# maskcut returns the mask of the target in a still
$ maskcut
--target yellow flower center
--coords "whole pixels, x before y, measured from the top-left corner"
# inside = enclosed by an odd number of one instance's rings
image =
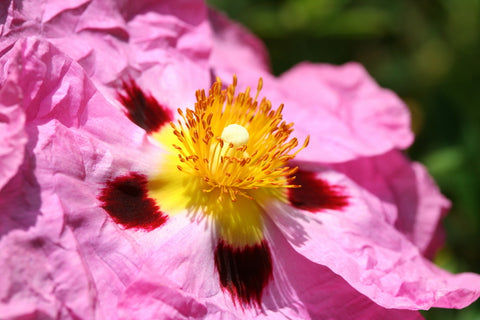
[[[207,98],[204,91],[197,91],[197,102],[193,111],[188,108],[185,115],[180,109],[178,111],[183,120],[172,126],[180,144],[173,145],[178,151],[179,164],[178,169],[183,172],[200,177],[211,187],[204,192],[209,192],[217,188],[223,193],[228,193],[234,202],[239,194],[250,198],[246,190],[251,189],[266,188],[295,187],[289,184],[292,174],[298,169],[288,167],[287,162],[295,157],[297,153],[307,145],[308,139],[300,149],[293,153],[291,151],[299,145],[296,138],[288,140],[293,124],[287,124],[282,121],[281,113],[283,104],[274,112],[269,101],[264,99],[259,103],[257,98],[262,86],[262,79],[259,82],[255,99],[251,99],[249,89],[235,97],[236,77],[234,83],[225,90],[221,90],[221,82],[217,81],[212,87]]]
[[[172,154],[161,165],[162,171],[155,176],[149,184],[150,193],[166,210],[185,209],[194,214],[200,212],[213,218],[221,236],[231,243],[242,245],[256,243],[262,239],[262,215],[261,202],[272,197],[282,197],[286,188],[299,187],[292,184],[293,176],[297,169],[288,166],[288,162],[293,159],[298,152],[308,145],[308,137],[299,149],[297,138],[289,138],[294,124],[287,124],[282,118],[283,104],[276,110],[272,109],[270,101],[264,99],[257,101],[262,85],[262,79],[258,81],[257,93],[253,99],[250,95],[250,87],[244,92],[235,95],[237,80],[235,76],[233,83],[224,91],[219,80],[213,84],[207,97],[204,90],[197,91],[194,109],[178,110],[180,117],[176,124],[171,123],[172,131],[153,135],[157,140],[173,147]]]

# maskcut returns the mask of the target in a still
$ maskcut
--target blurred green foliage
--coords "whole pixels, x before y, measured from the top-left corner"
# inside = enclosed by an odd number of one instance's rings
[[[395,1],[373,0],[209,0],[210,4],[247,27],[264,41],[270,53],[273,72],[277,75],[303,60],[341,64],[351,60],[361,62],[381,85],[393,89],[406,101],[412,112],[414,130],[417,136],[414,146],[407,150],[410,156],[426,165],[444,193],[452,200],[453,206],[444,223],[447,233],[447,246],[436,256],[436,263],[454,272],[472,271],[480,274],[480,91],[477,87],[480,82],[480,0],[411,0]],[[437,309],[424,312],[426,319],[433,320],[453,319],[468,320],[480,319],[480,301],[461,311]]]

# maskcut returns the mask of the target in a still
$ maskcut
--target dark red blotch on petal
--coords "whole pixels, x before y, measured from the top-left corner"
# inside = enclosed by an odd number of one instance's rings
[[[159,104],[157,100],[150,94],[147,94],[143,92],[133,79],[131,79],[122,82],[122,86],[123,92],[118,92],[117,95],[118,99],[126,109],[126,113],[129,118],[133,122],[148,132],[153,132],[159,130],[163,125],[168,123],[173,120],[172,112],[167,108]]]
[[[116,223],[120,224],[126,228],[139,228],[151,231],[166,222],[167,216],[162,213],[154,200],[148,197],[147,184],[147,180],[146,176],[132,172],[124,176],[118,177],[106,183],[106,187],[102,189],[98,198],[102,203],[101,207],[108,212],[108,213]]]
[[[215,265],[219,275],[221,286],[229,291],[234,302],[237,301],[243,306],[250,306],[254,304],[260,307],[263,289],[265,288],[272,277],[272,261],[269,247],[265,241],[253,246],[248,246],[241,248],[235,248],[227,244],[222,239],[218,244],[215,251]]]
[[[292,182],[293,184],[302,186],[299,188],[292,188],[288,190],[288,197],[291,204],[297,208],[314,212],[324,209],[328,209],[339,210],[348,205],[348,197],[341,192],[343,192],[343,188],[339,186],[331,185],[328,182],[318,178],[314,172],[300,170],[295,173],[295,178]]]

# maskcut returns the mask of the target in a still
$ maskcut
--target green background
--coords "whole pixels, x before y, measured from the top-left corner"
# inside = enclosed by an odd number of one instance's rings
[[[453,206],[444,223],[447,233],[447,244],[437,256],[435,262],[442,267],[454,272],[470,271],[480,273],[480,92],[480,0],[408,0],[396,1],[374,0],[236,0],[209,0],[209,4],[228,14],[230,18],[241,23],[262,39],[269,50],[273,72],[278,75],[302,60],[340,64],[350,61],[357,61],[363,64],[374,78],[384,87],[392,89],[406,101],[412,113],[416,142],[407,152],[411,158],[425,164],[439,185],[443,193],[452,200]],[[429,320],[448,319],[475,320],[480,318],[480,301],[462,310],[433,309],[422,313]]]

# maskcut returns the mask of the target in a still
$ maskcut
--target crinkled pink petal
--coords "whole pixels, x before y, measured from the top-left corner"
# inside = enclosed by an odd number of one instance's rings
[[[25,159],[14,176],[9,181],[0,191],[0,216],[1,220],[0,227],[0,238],[16,229],[21,230],[27,230],[36,223],[41,200],[40,199],[38,182],[33,172],[34,164],[32,154],[26,153]]]
[[[299,160],[339,162],[365,156],[371,156],[381,154],[396,148],[403,149],[409,146],[413,140],[413,135],[410,128],[410,116],[407,106],[391,91],[379,87],[361,65],[353,63],[337,66],[302,63],[282,75],[279,79],[287,102],[294,101],[295,104],[287,104],[284,113],[285,119],[297,123],[295,134],[301,137],[311,135],[310,146],[298,155]]]
[[[216,320],[227,319],[231,320],[254,319],[272,319],[272,314],[274,319],[309,319],[305,318],[286,317],[280,313],[273,313],[267,316],[266,311],[237,308],[231,304],[231,300],[220,293],[209,297],[201,297],[192,294],[177,284],[170,281],[170,279],[148,269],[144,268],[139,274],[137,279],[129,285],[120,300],[118,307],[118,319],[122,320],[139,319],[149,320],[162,319],[195,319]]]
[[[277,203],[270,204],[267,210],[276,224],[286,236],[293,248],[312,261],[327,267],[347,281],[351,286],[380,305],[389,308],[412,309],[427,309],[431,307],[460,308],[465,307],[480,296],[480,276],[467,273],[453,275],[437,267],[425,258],[416,246],[386,219],[385,204],[371,193],[343,175],[329,170],[322,171],[317,167],[319,177],[333,185],[344,186],[350,204],[341,211],[327,210],[314,214],[300,210],[292,211],[291,207]]]
[[[29,5],[25,7],[12,5],[0,15],[9,17],[15,16],[24,17],[5,30],[5,36],[1,42],[0,48],[6,48],[23,36],[38,34],[41,29],[41,34],[68,56],[80,63],[102,93],[112,101],[116,100],[117,92],[121,87],[121,81],[129,77],[135,78],[145,91],[152,93],[159,102],[174,109],[193,104],[195,90],[210,86],[210,73],[208,69],[208,57],[211,45],[209,27],[206,18],[207,9],[202,1],[195,0],[185,1],[148,1],[122,2],[107,0],[91,0],[85,4],[81,1],[64,4],[52,2],[40,10],[31,10]],[[54,19],[43,19],[44,13],[42,9],[56,13]]]
[[[146,320],[161,319],[207,319],[208,312],[207,307],[203,304],[198,302],[196,297],[174,287],[166,277],[160,276],[156,273],[145,273],[128,287],[121,298],[118,308],[119,319],[124,320],[134,320],[141,319]]]
[[[285,239],[279,230],[269,222],[267,226],[268,232],[267,237],[271,247],[274,260],[274,272],[273,279],[264,293],[261,309],[242,309],[234,306],[227,293],[220,290],[216,273],[211,259],[213,255],[212,240],[208,231],[204,227],[202,223],[198,224],[191,221],[182,228],[171,231],[168,241],[157,241],[157,248],[150,252],[151,258],[147,260],[137,278],[128,286],[120,299],[118,309],[119,319],[155,319],[159,317],[171,319],[246,319],[340,319],[347,313],[355,319],[422,319],[419,313],[405,310],[392,310],[381,307],[351,287],[346,281],[323,266],[314,263],[296,252]],[[178,249],[179,242],[182,248]]]
[[[7,74],[0,91],[0,190],[17,172],[23,161],[26,142],[27,142],[27,135],[24,129],[25,115],[21,108],[20,103],[22,98],[18,88],[15,83],[18,74]]]
[[[101,32],[115,36],[121,39],[124,38],[128,39],[128,33],[126,23],[121,11],[123,4],[117,1],[105,0],[107,1],[90,1],[78,19],[77,23],[75,25],[75,32],[79,33],[86,30]]]
[[[167,224],[159,233],[153,233],[140,242],[146,246],[146,254],[144,266],[135,281],[130,284],[120,298],[118,309],[119,319],[154,319],[159,317],[169,319],[207,318],[207,308],[202,301],[209,297],[221,295],[218,280],[214,270],[213,257],[213,244],[210,231],[203,224],[199,225],[183,215],[177,215],[172,218],[172,223]]]
[[[219,294],[220,290],[220,286],[214,264],[214,250],[215,242],[210,226],[204,222],[200,223],[191,220],[183,214],[172,216],[173,224],[180,225],[183,219],[184,228],[176,228],[171,231],[166,230],[161,233],[168,233],[168,236],[164,235],[159,239],[153,239],[152,244],[148,245],[149,251],[149,257],[146,258],[145,264],[152,272],[162,275],[168,275],[168,278],[184,290],[201,298]]]
[[[192,221],[185,213],[171,217],[172,222],[167,224],[160,232],[150,235],[148,240],[140,240],[142,244],[147,247],[145,260],[141,271],[136,278],[126,289],[119,301],[118,310],[119,319],[156,319],[160,317],[164,319],[233,319],[256,318],[260,311],[248,309],[244,310],[234,304],[228,293],[221,290],[218,275],[214,265],[214,256],[215,240],[211,230],[206,221]]]
[[[267,224],[267,239],[270,244],[274,261],[274,271],[273,280],[266,289],[261,310],[249,309],[243,310],[235,306],[228,295],[219,288],[218,278],[211,258],[213,254],[213,244],[210,232],[203,224],[191,221],[186,223],[184,228],[169,231],[170,239],[154,239],[167,231],[159,233],[151,238],[149,252],[151,256],[145,261],[144,266],[137,279],[128,286],[119,303],[119,319],[155,319],[160,315],[165,318],[178,319],[196,318],[213,319],[271,319],[338,319],[347,313],[357,319],[423,319],[418,313],[405,310],[392,310],[381,307],[354,289],[343,279],[326,268],[309,260],[295,251],[271,222]],[[173,220],[188,219],[175,216]],[[168,280],[162,276],[168,274]]]
[[[366,190],[378,197],[383,202],[382,207],[385,214],[385,220],[406,236],[408,240],[415,244],[424,255],[431,258],[443,243],[441,235],[440,221],[450,206],[449,202],[441,193],[424,167],[418,163],[410,163],[406,157],[396,150],[380,156],[362,158],[339,164],[334,164],[330,166],[334,170],[345,174]]]
[[[272,250],[274,261],[274,279],[268,288],[264,300],[264,306],[268,315],[274,318],[282,316],[291,319],[343,319],[347,315],[352,319],[424,319],[417,311],[387,309],[380,306],[353,288],[343,279],[324,266],[314,263],[294,250],[281,232],[268,221],[268,240]]]
[[[50,219],[49,223],[39,223],[40,227],[31,228],[28,232],[17,231],[0,240],[0,269],[2,273],[2,283],[0,287],[0,313],[3,319],[67,319],[78,318],[95,319],[96,291],[90,272],[82,260],[82,256],[78,250],[75,239],[70,230],[64,230],[60,235],[58,230],[62,220],[56,221]],[[48,205],[44,205],[42,209],[48,209]],[[48,235],[49,231],[55,235]]]
[[[195,222],[176,214],[171,220],[188,220],[188,224],[183,229],[177,229],[170,233],[170,238],[165,241],[156,241],[157,245],[149,252],[150,258],[145,261],[144,267],[138,277],[126,290],[120,301],[119,308],[119,319],[126,319],[140,318],[145,319],[155,319],[159,317],[170,319],[187,319],[191,318],[212,319],[253,319],[262,314],[256,309],[244,309],[234,304],[228,292],[220,288],[219,277],[214,265],[214,256],[215,240],[209,227],[204,222]],[[162,279],[162,275],[166,275],[169,279]],[[151,287],[158,287],[152,291]]]
[[[10,14],[16,16],[17,19],[23,16],[24,21],[31,21],[36,20],[42,23],[45,23],[50,21],[62,12],[75,9],[91,1],[89,0],[75,0],[53,1],[45,1],[45,2],[34,0],[25,0],[18,4],[14,3],[9,4],[12,11]]]
[[[33,317],[46,315],[57,318],[111,319],[120,293],[135,276],[142,264],[144,254],[132,235],[118,227],[100,207],[96,198],[103,183],[111,177],[133,170],[143,171],[152,165],[143,155],[147,153],[155,155],[144,131],[129,121],[126,116],[101,96],[86,76],[83,69],[47,42],[32,37],[19,42],[0,59],[0,64],[5,70],[19,73],[17,85],[23,98],[21,106],[26,115],[25,130],[28,134],[26,154],[18,172],[0,192],[0,202],[3,222],[0,231],[0,244],[2,255],[0,272],[10,275],[0,283],[1,300],[0,309],[2,315]],[[9,65],[12,60],[19,63]]]

